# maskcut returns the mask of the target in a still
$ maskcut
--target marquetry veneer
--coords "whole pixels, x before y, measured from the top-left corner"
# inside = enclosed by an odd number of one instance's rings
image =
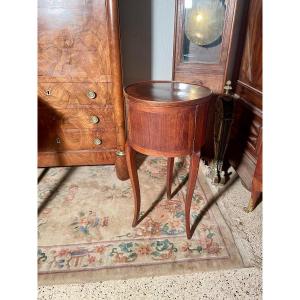
[[[39,167],[55,166],[115,164],[118,177],[123,180],[128,177],[124,150],[125,142],[124,107],[122,89],[117,0],[83,0],[61,1],[39,0],[38,39],[38,146],[39,151],[38,162]]]

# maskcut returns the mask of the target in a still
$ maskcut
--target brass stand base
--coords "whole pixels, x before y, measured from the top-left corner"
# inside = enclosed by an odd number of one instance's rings
[[[218,171],[218,162],[214,160],[207,166],[207,169],[206,176],[211,179],[212,184],[217,186],[220,185],[224,185],[228,180],[228,175],[223,171]]]
[[[244,211],[248,213],[252,212],[254,209],[254,202],[252,198],[251,198],[248,203],[248,206],[243,208]]]

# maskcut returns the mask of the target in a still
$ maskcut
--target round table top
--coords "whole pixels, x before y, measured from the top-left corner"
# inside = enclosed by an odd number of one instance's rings
[[[212,95],[212,91],[205,87],[193,84],[182,83],[178,82],[170,81],[143,81],[145,82],[140,82],[129,85],[124,90],[127,95],[136,99],[154,102],[154,103],[161,104],[165,103],[167,104],[185,102],[193,102],[197,100],[209,97]]]

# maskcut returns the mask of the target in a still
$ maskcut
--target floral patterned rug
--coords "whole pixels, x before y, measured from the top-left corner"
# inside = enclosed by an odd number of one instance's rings
[[[39,213],[38,220],[38,259],[39,279],[42,283],[44,278],[48,282],[63,282],[69,275],[69,281],[74,282],[96,279],[124,278],[147,275],[147,266],[150,275],[170,273],[176,272],[176,268],[194,270],[234,267],[241,266],[242,263],[229,231],[219,212],[215,213],[216,207],[207,211],[202,217],[191,240],[186,240],[184,217],[184,201],[186,193],[188,163],[179,159],[176,162],[173,190],[183,185],[171,200],[167,200],[165,193],[166,167],[166,159],[140,157],[139,177],[140,181],[142,201],[141,215],[143,219],[135,229],[131,227],[133,215],[133,201],[130,181],[121,181],[116,178],[114,166],[95,166],[51,168],[45,173],[38,186]],[[205,179],[200,170],[199,175],[203,180],[198,180],[194,194],[191,210],[191,222],[195,221],[206,205],[209,195],[204,195],[200,185],[205,185]],[[159,268],[166,271],[156,272]]]

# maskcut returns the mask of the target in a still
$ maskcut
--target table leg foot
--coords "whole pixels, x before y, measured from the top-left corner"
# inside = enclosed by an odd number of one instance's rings
[[[254,176],[252,183],[252,186],[251,197],[248,203],[248,206],[245,208],[243,209],[248,213],[253,211],[256,207],[261,199],[262,193],[262,184],[261,180],[257,179],[255,175]],[[256,169],[255,174],[257,171]]]
[[[138,223],[138,220],[136,219],[134,219],[132,223],[132,227],[136,227]]]
[[[262,193],[259,191],[252,191],[251,198],[249,199],[248,206],[244,208],[244,211],[248,213],[252,212],[255,208],[256,207],[258,202],[260,198]]]
[[[171,198],[172,186],[173,176],[174,158],[172,157],[167,159],[167,184],[166,182],[167,199],[170,200]]]
[[[190,223],[190,211],[192,199],[197,178],[198,174],[199,165],[200,159],[200,152],[198,153],[193,153],[191,156],[190,166],[189,171],[189,177],[187,194],[185,204],[185,218],[186,234],[188,239],[191,239],[192,235]]]
[[[132,187],[134,200],[134,216],[132,226],[134,227],[138,224],[138,220],[140,212],[140,205],[141,201],[140,196],[140,190],[138,176],[136,164],[135,159],[135,151],[126,142],[126,158],[128,170],[129,175]]]

